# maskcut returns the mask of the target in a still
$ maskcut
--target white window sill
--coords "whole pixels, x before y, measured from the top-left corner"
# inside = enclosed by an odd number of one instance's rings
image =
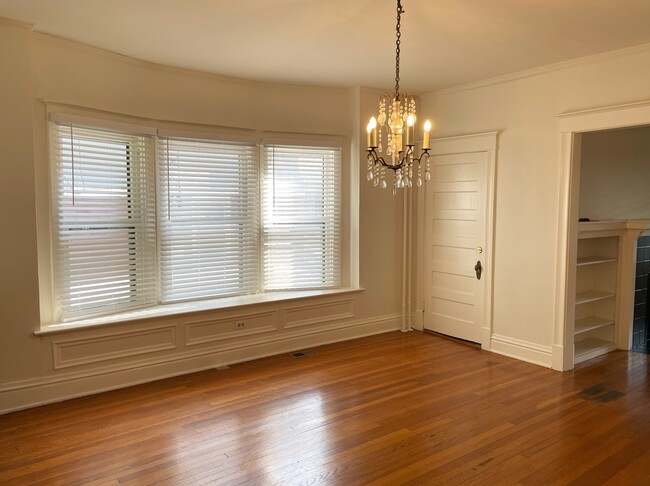
[[[138,320],[223,309],[233,309],[239,307],[257,304],[288,301],[300,299],[360,292],[366,289],[360,288],[344,288],[340,289],[274,292],[199,301],[166,304],[98,317],[44,326],[33,334],[40,336],[68,331],[73,331]]]

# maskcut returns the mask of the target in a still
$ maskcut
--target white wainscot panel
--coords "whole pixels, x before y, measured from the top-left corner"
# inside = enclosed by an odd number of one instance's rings
[[[309,303],[287,307],[284,308],[284,316],[285,328],[294,328],[354,317],[354,298],[348,298],[316,303]]]
[[[54,368],[58,369],[106,361],[119,358],[175,349],[176,345],[176,324],[165,324],[167,325],[152,328],[129,331],[124,331],[88,337],[54,341],[52,342],[53,352]]]
[[[260,312],[235,314],[224,317],[223,314],[197,320],[185,321],[185,345],[190,346],[241,337],[270,332],[274,331],[278,329],[278,314],[277,310],[269,310]]]

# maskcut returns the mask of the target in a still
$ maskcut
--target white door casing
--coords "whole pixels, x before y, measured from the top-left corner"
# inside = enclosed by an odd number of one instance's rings
[[[425,186],[424,206],[423,283],[424,313],[424,328],[469,341],[480,343],[485,350],[490,348],[492,306],[494,191],[497,133],[482,134],[433,140],[430,160],[432,180]],[[481,262],[482,272],[480,280],[476,278],[475,264]]]
[[[561,371],[574,369],[574,348],[573,325],[575,297],[575,261],[577,254],[581,135],[587,132],[650,125],[650,101],[641,102],[566,113],[558,115],[558,124],[560,140],[560,165],[557,252],[556,264],[555,321],[553,329],[552,368]],[[620,342],[630,342],[631,326],[621,326],[629,335],[617,337]],[[633,312],[633,308],[626,311]]]

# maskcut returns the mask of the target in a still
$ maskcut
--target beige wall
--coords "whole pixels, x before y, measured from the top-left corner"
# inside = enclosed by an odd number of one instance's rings
[[[38,341],[30,334],[39,327],[38,285],[35,213],[35,199],[32,121],[31,32],[26,28],[9,24],[0,24],[0,117],[0,217],[3,227],[0,243],[0,354],[0,383],[12,376],[36,376],[44,370],[43,363],[38,357],[42,349]]]
[[[580,167],[580,202],[579,211],[580,217],[587,217],[591,219],[641,219],[650,218],[650,127],[638,127],[634,128],[587,133],[582,136],[582,153]]]
[[[428,94],[423,97],[421,112],[433,113],[436,122],[435,137],[443,137],[499,130],[496,191],[495,260],[494,277],[493,332],[519,341],[521,345],[540,346],[549,352],[552,345],[555,297],[557,235],[558,231],[559,139],[557,115],[566,112],[650,100],[650,48],[644,47],[607,55],[458,88]]]
[[[0,411],[7,410],[241,360],[399,328],[401,277],[399,199],[359,182],[358,163],[364,153],[359,143],[359,126],[375,107],[375,94],[363,89],[345,89],[260,83],[153,65],[38,33],[8,22],[0,22],[0,77],[3,89],[0,93],[0,132],[4,138],[0,145],[2,220],[12,231],[0,240],[0,268],[4,277],[0,285]],[[88,108],[93,110],[169,121],[277,131],[341,135],[345,138],[346,212],[346,239],[353,242],[344,259],[350,270],[350,284],[357,282],[366,290],[356,293],[187,314],[39,336],[33,335],[39,328],[39,302],[46,320],[50,303],[47,292],[39,294],[38,262],[40,258],[41,288],[47,288],[48,209],[49,191],[45,112],[43,100]],[[244,337],[232,336],[232,321],[243,316],[252,324]]]

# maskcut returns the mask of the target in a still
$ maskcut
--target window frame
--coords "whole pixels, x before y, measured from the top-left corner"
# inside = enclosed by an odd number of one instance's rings
[[[277,292],[297,290],[320,290],[340,288],[342,279],[341,257],[342,251],[342,206],[341,201],[343,192],[341,179],[342,163],[342,147],[333,144],[327,145],[312,139],[310,144],[298,143],[270,143],[266,138],[260,148],[260,172],[261,176],[260,187],[262,192],[260,199],[260,232],[262,241],[259,249],[265,282],[262,288],[263,292]],[[268,153],[270,149],[274,160],[276,147],[288,153],[292,149],[296,150],[305,149],[306,154],[296,155],[296,158],[310,157],[309,150],[322,150],[323,154],[328,150],[338,151],[334,155],[334,163],[339,171],[333,178],[335,187],[325,187],[327,165],[323,165],[323,170],[320,174],[323,180],[323,187],[322,198],[329,191],[333,191],[338,198],[336,209],[337,213],[332,223],[336,225],[333,232],[338,234],[338,240],[335,244],[338,254],[329,257],[327,251],[323,251],[322,259],[325,261],[331,258],[336,261],[335,283],[330,284],[316,285],[303,287],[279,286],[271,288],[266,283],[267,276],[266,267],[267,238],[269,234],[267,222],[264,211],[273,211],[267,207],[268,203],[267,196],[263,190],[269,185],[273,185],[274,181],[269,181],[267,176],[269,160]],[[328,219],[324,215],[322,219],[310,223],[315,225],[322,224],[323,239],[321,241],[323,247],[327,246],[327,233],[332,231],[332,228],[328,228]],[[323,277],[327,276],[327,264],[323,263]],[[275,174],[275,160],[271,171]],[[325,202],[321,207],[323,211],[326,207]],[[301,225],[310,225],[306,221]],[[285,223],[286,224],[301,224],[299,223]],[[300,229],[295,233],[300,234]],[[307,230],[302,229],[303,233]]]
[[[250,146],[254,155],[252,161],[255,168],[256,182],[255,190],[257,199],[253,211],[256,217],[254,232],[257,240],[259,241],[259,215],[257,211],[259,207],[259,188],[260,180],[258,143],[249,141],[233,141],[220,138],[162,136],[158,135],[156,142],[157,147],[156,154],[156,182],[157,186],[156,209],[156,216],[157,240],[159,264],[158,269],[159,290],[158,305],[172,304],[179,302],[186,302],[225,298],[240,295],[247,295],[259,292],[260,287],[259,268],[257,268],[254,285],[256,290],[248,292],[236,292],[206,297],[193,297],[177,299],[163,299],[163,278],[161,248],[163,241],[162,231],[163,231],[162,215],[165,211],[161,200],[164,189],[159,189],[160,175],[159,173],[162,169],[162,160],[158,153],[162,141],[199,142],[233,144],[240,144]],[[240,186],[245,183],[239,178]],[[252,264],[256,266],[257,261]]]
[[[47,127],[50,137],[54,132],[59,139],[51,142],[48,153],[52,180],[51,217],[51,261],[53,314],[56,320],[66,322],[113,313],[123,312],[152,305],[157,297],[156,283],[147,283],[156,267],[155,254],[151,254],[155,240],[155,220],[147,217],[156,202],[146,198],[146,193],[154,190],[152,176],[154,160],[152,156],[152,136],[134,131],[127,132],[86,125],[53,122]],[[128,295],[105,306],[91,304],[86,311],[74,312],[71,268],[62,262],[64,253],[79,245],[74,243],[73,232],[84,231],[79,241],[84,242],[83,236],[96,236],[94,244],[102,245],[102,234],[108,237],[111,230],[118,230],[117,237],[122,232],[126,233],[124,250],[127,258],[125,273],[128,277]],[[75,171],[75,154],[87,157],[103,143],[110,152],[111,143],[119,147],[124,142],[124,179],[116,179],[118,189],[122,185],[127,195],[124,202],[123,215],[102,214],[100,220],[74,220],[78,217],[74,209],[67,207],[70,202],[60,191],[69,183],[72,191],[71,200],[74,207],[75,193],[75,179],[85,180],[83,161],[78,175]],[[96,178],[89,188],[94,191],[103,184],[112,183],[108,177],[112,171],[112,163],[122,158],[106,157],[105,165],[92,163],[90,169],[95,171],[99,165],[103,174],[101,183]],[[69,165],[73,172],[68,183],[61,169]],[[74,140],[86,140],[82,149],[75,150]],[[77,249],[82,257],[94,248],[82,248]],[[83,215],[84,208],[82,192],[80,206]],[[58,224],[57,217],[69,219]],[[70,132],[68,140],[64,133],[69,127]],[[63,154],[67,150],[70,154],[70,161]],[[88,281],[88,277],[82,277],[81,281]],[[72,238],[58,239],[66,235]],[[60,158],[54,155],[55,148]],[[69,229],[65,226],[78,226]],[[134,206],[140,208],[134,212]],[[136,161],[140,166],[133,166]]]

